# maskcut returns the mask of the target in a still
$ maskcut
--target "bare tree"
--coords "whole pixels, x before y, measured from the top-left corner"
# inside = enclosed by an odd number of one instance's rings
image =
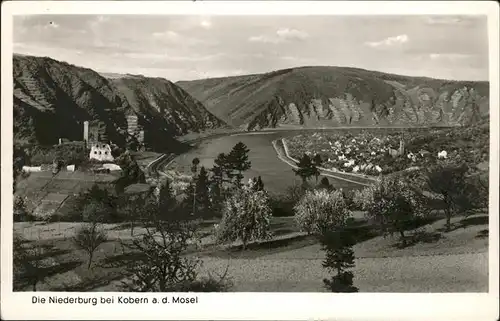
[[[75,236],[73,239],[74,244],[79,248],[83,250],[87,253],[89,257],[88,262],[88,269],[90,269],[95,251],[102,244],[107,241],[106,233],[102,227],[98,219],[98,216],[96,215],[100,210],[96,205],[91,203],[86,209],[90,213],[86,216],[89,218],[90,222],[85,224],[77,231]]]

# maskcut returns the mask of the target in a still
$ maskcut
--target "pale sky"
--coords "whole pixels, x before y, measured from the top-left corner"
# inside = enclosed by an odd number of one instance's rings
[[[464,80],[488,80],[488,45],[486,17],[476,16],[219,16],[83,15],[36,15],[14,17],[14,52],[24,54],[49,57],[102,72],[127,73],[166,78],[173,81],[266,72],[295,66],[347,66],[407,75]]]

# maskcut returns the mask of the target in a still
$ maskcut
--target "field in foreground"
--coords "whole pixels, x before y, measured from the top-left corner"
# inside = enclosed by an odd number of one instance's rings
[[[369,233],[360,234],[359,241],[354,248],[357,259],[354,271],[355,281],[361,292],[483,292],[488,290],[488,216],[478,215],[464,219],[454,219],[456,229],[447,233],[442,231],[445,222],[439,220],[422,227],[413,232],[415,243],[405,248],[395,247],[396,239],[386,238]],[[274,230],[282,233],[279,240],[254,245],[245,251],[240,251],[237,246],[222,248],[207,244],[202,251],[190,253],[200,255],[204,263],[200,270],[201,275],[221,274],[229,264],[229,275],[234,285],[231,291],[322,291],[322,279],[327,276],[321,265],[324,254],[315,240],[293,231],[292,218],[281,218],[274,222]],[[31,231],[32,241],[46,247],[45,270],[47,277],[38,287],[38,291],[119,291],[122,280],[126,277],[125,264],[137,257],[135,253],[125,252],[117,239],[113,237],[99,249],[95,259],[94,267],[89,271],[86,266],[87,258],[83,252],[74,248],[70,238],[72,229],[67,227],[65,237],[49,232],[39,233]],[[15,223],[15,231],[28,233],[26,223]],[[122,236],[129,235],[129,231],[123,228]]]

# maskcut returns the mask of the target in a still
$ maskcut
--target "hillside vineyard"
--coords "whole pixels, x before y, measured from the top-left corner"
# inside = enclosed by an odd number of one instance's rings
[[[427,78],[402,76],[353,68],[331,67],[303,67],[276,71],[264,74],[177,82],[177,84],[205,105],[207,109],[232,125],[247,129],[256,129],[274,127],[281,125],[320,126],[443,126],[465,125],[473,123],[489,114],[489,86],[487,82],[450,81]]]

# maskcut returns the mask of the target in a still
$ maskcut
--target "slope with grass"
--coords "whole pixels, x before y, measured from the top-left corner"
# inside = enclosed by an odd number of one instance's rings
[[[373,231],[371,226],[360,224],[355,247],[356,266],[353,270],[355,277],[355,285],[363,292],[488,292],[488,215],[479,214],[468,218],[453,218],[454,228],[449,232],[443,232],[444,221],[440,219],[408,232],[414,241],[405,248],[398,248],[396,239],[384,237]],[[237,246],[222,248],[206,244],[203,251],[197,253],[204,260],[200,272],[201,276],[222,274],[227,267],[230,280],[235,284],[232,291],[253,292],[312,292],[325,291],[322,286],[322,279],[328,276],[322,265],[324,254],[314,237],[301,236],[252,244],[244,252]],[[51,271],[39,286],[39,290],[86,291],[123,291],[122,282],[127,280],[126,266],[138,258],[137,253],[126,252],[120,242],[130,240],[128,228],[105,224],[110,239],[96,251],[94,269],[88,270],[85,265],[87,257],[84,252],[75,248],[71,240],[77,226],[68,222],[25,227],[26,223],[16,223],[13,228],[30,243],[47,248],[46,259]],[[273,218],[272,232],[290,234],[296,231],[292,219],[279,219]],[[135,236],[140,237],[140,228]]]
[[[234,126],[249,129],[276,127],[282,125],[297,125],[310,127],[331,126],[392,126],[461,125],[475,122],[489,114],[489,84],[485,82],[450,81],[425,78],[394,75],[354,68],[334,67],[300,67],[253,75],[185,81],[181,81],[177,84],[203,103],[211,112]]]
[[[105,135],[112,141],[120,146],[124,145],[128,137],[126,116],[137,115],[139,124],[145,129],[145,143],[154,149],[173,150],[182,146],[173,137],[218,127],[223,123],[212,115],[198,102],[181,89],[164,79],[153,79],[133,76],[110,80],[90,69],[72,65],[46,57],[25,56],[14,54],[13,59],[14,93],[14,137],[16,143],[50,145],[57,143],[60,137],[79,141],[83,139],[83,121],[99,121]]]

